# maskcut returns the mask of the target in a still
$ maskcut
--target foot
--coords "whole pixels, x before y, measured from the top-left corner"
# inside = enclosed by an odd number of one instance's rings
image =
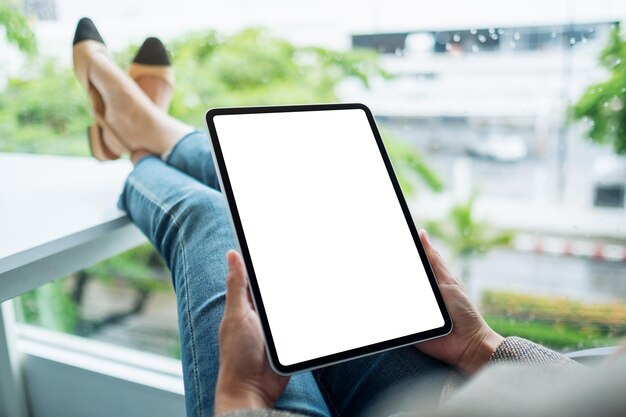
[[[161,41],[157,38],[153,37],[149,37],[144,41],[130,65],[128,71],[130,77],[157,107],[166,113],[172,99],[174,79],[173,71],[167,50]],[[130,159],[135,164],[146,155],[150,155],[149,151],[141,149],[136,151],[130,150]],[[109,141],[114,140],[112,131],[104,130],[104,140]]]
[[[167,112],[173,94],[174,78],[174,73],[168,53],[164,44],[157,37],[149,37],[142,44],[129,67],[128,73],[131,77],[151,100],[158,107]]]
[[[164,80],[157,77],[149,76],[143,76],[135,80],[135,81],[140,88],[151,100],[157,107],[164,111],[168,110],[171,100],[173,91],[171,85],[164,81]]]
[[[106,110],[104,116],[107,123],[114,131],[115,136],[119,137],[131,151],[142,150],[158,155],[168,152],[180,138],[194,129],[171,117],[149,99],[136,83],[106,56],[102,55],[93,57],[89,70],[89,78],[102,97]],[[111,132],[105,132],[105,144],[111,137]],[[154,83],[150,79],[145,79],[148,85],[155,87]]]
[[[105,126],[111,130],[104,142],[117,154],[123,153],[125,147],[129,151],[142,150],[158,155],[169,151],[180,138],[190,132],[193,128],[169,116],[150,100],[137,84],[112,61],[96,28],[88,19],[84,19],[78,24],[74,46],[75,55],[74,60],[79,78],[92,97],[92,104],[101,126]],[[115,136],[118,140],[114,141]]]

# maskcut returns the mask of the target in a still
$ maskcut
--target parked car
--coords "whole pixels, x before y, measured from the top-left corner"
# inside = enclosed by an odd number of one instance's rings
[[[626,207],[626,159],[613,156],[607,156],[595,159],[592,166],[593,180],[593,205],[597,207],[622,208]]]
[[[467,154],[477,157],[500,162],[516,162],[525,159],[528,154],[528,148],[526,143],[522,137],[515,135],[492,135],[472,141],[467,144],[465,149]]]

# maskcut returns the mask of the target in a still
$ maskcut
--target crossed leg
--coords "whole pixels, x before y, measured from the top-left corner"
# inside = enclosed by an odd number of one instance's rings
[[[225,201],[221,194],[208,140],[204,132],[193,132],[183,137],[174,147],[165,163],[152,156],[141,159],[127,181],[120,203],[135,223],[148,237],[166,261],[172,273],[177,299],[181,344],[189,416],[210,415],[213,411],[213,397],[219,364],[217,335],[223,311],[226,269],[225,253],[236,246]],[[433,384],[443,384],[441,376],[450,371],[447,366],[419,352],[411,346],[340,364],[292,377],[290,384],[276,406],[282,409],[314,416],[361,416],[388,390],[409,385],[422,378],[433,378]]]

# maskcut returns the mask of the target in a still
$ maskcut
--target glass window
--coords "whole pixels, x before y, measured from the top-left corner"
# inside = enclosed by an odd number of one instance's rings
[[[149,243],[139,247],[26,293],[17,299],[18,320],[28,324],[98,340],[175,358],[180,358],[176,304],[170,275],[162,260]]]
[[[187,0],[165,2],[112,0],[107,3],[51,0],[20,2],[20,12],[36,37],[23,30],[17,38],[2,37],[0,73],[0,151],[89,156],[84,130],[91,122],[87,99],[74,78],[68,59],[73,26],[80,15],[92,16],[120,63],[126,65],[144,36],[159,34],[170,47],[178,79],[170,113],[203,129],[202,116],[208,107],[262,104],[358,101],[367,104],[377,117],[418,225],[428,229],[492,326],[504,335],[519,335],[564,351],[613,344],[626,334],[626,216],[625,208],[626,160],[624,23],[626,6],[619,2],[570,0],[552,3],[535,0],[522,4],[454,1],[438,4],[368,1],[324,2],[335,10],[281,0],[258,2],[250,0],[220,4]],[[167,270],[149,245],[141,247],[28,293],[17,304],[23,322],[168,355],[178,356],[175,301]]]

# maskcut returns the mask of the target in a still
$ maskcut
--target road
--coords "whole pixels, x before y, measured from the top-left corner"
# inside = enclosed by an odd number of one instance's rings
[[[472,299],[479,302],[482,291],[489,289],[569,298],[588,302],[626,302],[626,263],[622,261],[598,261],[593,259],[530,253],[510,250],[496,250],[483,257],[476,258],[471,264],[471,274],[466,285]],[[458,269],[458,262],[452,267]]]

